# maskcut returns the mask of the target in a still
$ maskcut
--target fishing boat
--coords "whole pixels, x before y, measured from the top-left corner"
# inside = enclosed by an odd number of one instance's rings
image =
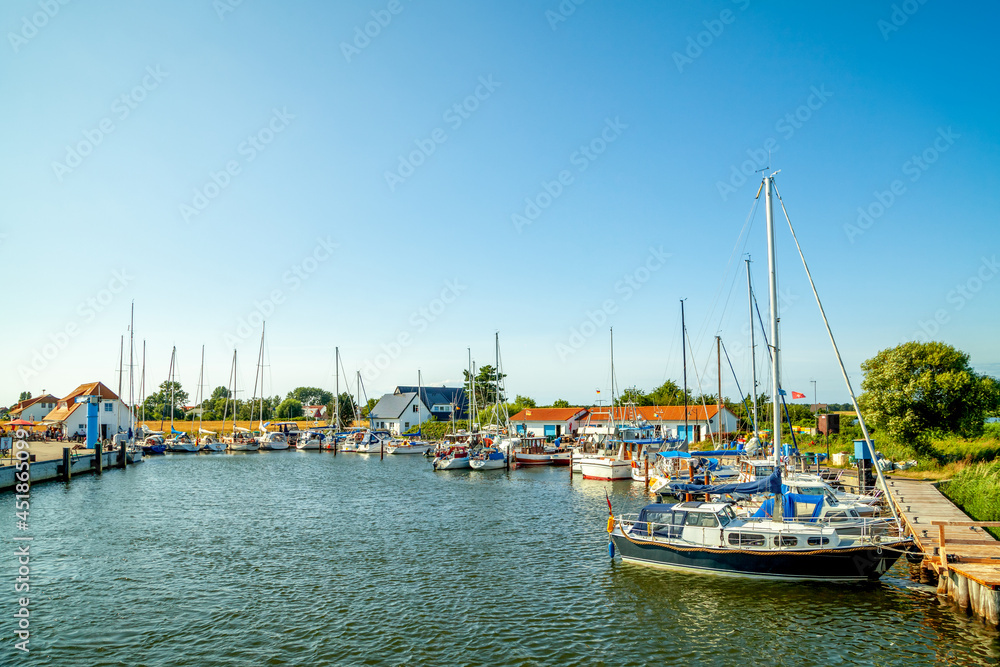
[[[518,467],[527,466],[531,466],[552,465],[553,454],[547,450],[546,443],[546,438],[543,436],[534,436],[522,435],[518,444],[514,447],[513,460]]]
[[[388,431],[367,429],[358,443],[355,451],[359,453],[372,454],[380,454],[388,445],[392,439],[391,435]]]
[[[799,504],[803,496],[783,491],[780,461],[782,427],[777,288],[772,197],[774,173],[764,177],[759,192],[765,192],[769,278],[771,372],[773,469],[767,478],[727,485],[669,484],[674,493],[685,493],[685,502],[648,504],[636,515],[610,516],[607,527],[611,541],[610,553],[619,552],[625,561],[647,565],[729,575],[764,578],[842,582],[870,582],[879,579],[914,542],[903,536],[903,526],[892,504],[893,523],[860,521],[860,529],[847,534],[838,531],[836,523],[819,521],[811,512],[801,516]],[[772,495],[771,515],[739,517],[729,502],[711,502],[712,495],[723,493],[747,494],[768,493]],[[789,218],[788,223],[822,315],[866,442],[870,448],[870,436],[810,273]],[[886,485],[880,470],[876,471],[883,489]],[[705,501],[691,500],[697,494],[704,494]]]

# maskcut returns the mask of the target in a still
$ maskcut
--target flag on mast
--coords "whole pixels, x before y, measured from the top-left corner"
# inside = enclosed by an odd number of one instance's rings
[[[792,399],[800,399],[807,398],[805,394],[800,392],[792,391]]]

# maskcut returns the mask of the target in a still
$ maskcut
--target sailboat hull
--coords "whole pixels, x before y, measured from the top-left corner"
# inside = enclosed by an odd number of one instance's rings
[[[716,548],[677,546],[635,539],[616,529],[611,536],[616,549],[624,561],[649,566],[698,572],[708,574],[780,580],[803,580],[848,583],[874,582],[898,560],[907,541],[847,549],[821,549],[798,552],[791,550],[763,550],[756,552]]]
[[[631,479],[632,475],[630,462],[624,460],[620,460],[607,458],[585,458],[580,461],[581,472],[584,479],[604,480],[608,481],[623,480]]]

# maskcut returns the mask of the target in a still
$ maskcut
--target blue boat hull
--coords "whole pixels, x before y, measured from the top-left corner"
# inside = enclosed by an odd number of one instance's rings
[[[751,551],[701,547],[679,547],[627,537],[617,530],[610,536],[623,560],[651,566],[679,569],[721,575],[791,580],[808,580],[853,583],[877,581],[896,561],[909,543],[893,544],[892,549],[875,546],[858,547],[850,549],[820,549],[802,552],[787,550]]]

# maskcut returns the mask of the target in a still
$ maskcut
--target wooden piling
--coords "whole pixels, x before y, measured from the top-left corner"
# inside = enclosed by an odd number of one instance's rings
[[[63,479],[66,482],[70,482],[71,478],[71,449],[67,447],[63,449],[63,461],[62,465]]]
[[[647,457],[644,461],[644,484],[645,492],[648,493],[649,489],[649,461]]]
[[[95,474],[99,476],[102,475],[103,467],[103,447],[101,443],[95,443],[95,457],[94,461],[95,467]]]
[[[123,440],[120,445],[118,455],[118,467],[124,469],[126,468],[127,461],[126,452],[126,444]]]

